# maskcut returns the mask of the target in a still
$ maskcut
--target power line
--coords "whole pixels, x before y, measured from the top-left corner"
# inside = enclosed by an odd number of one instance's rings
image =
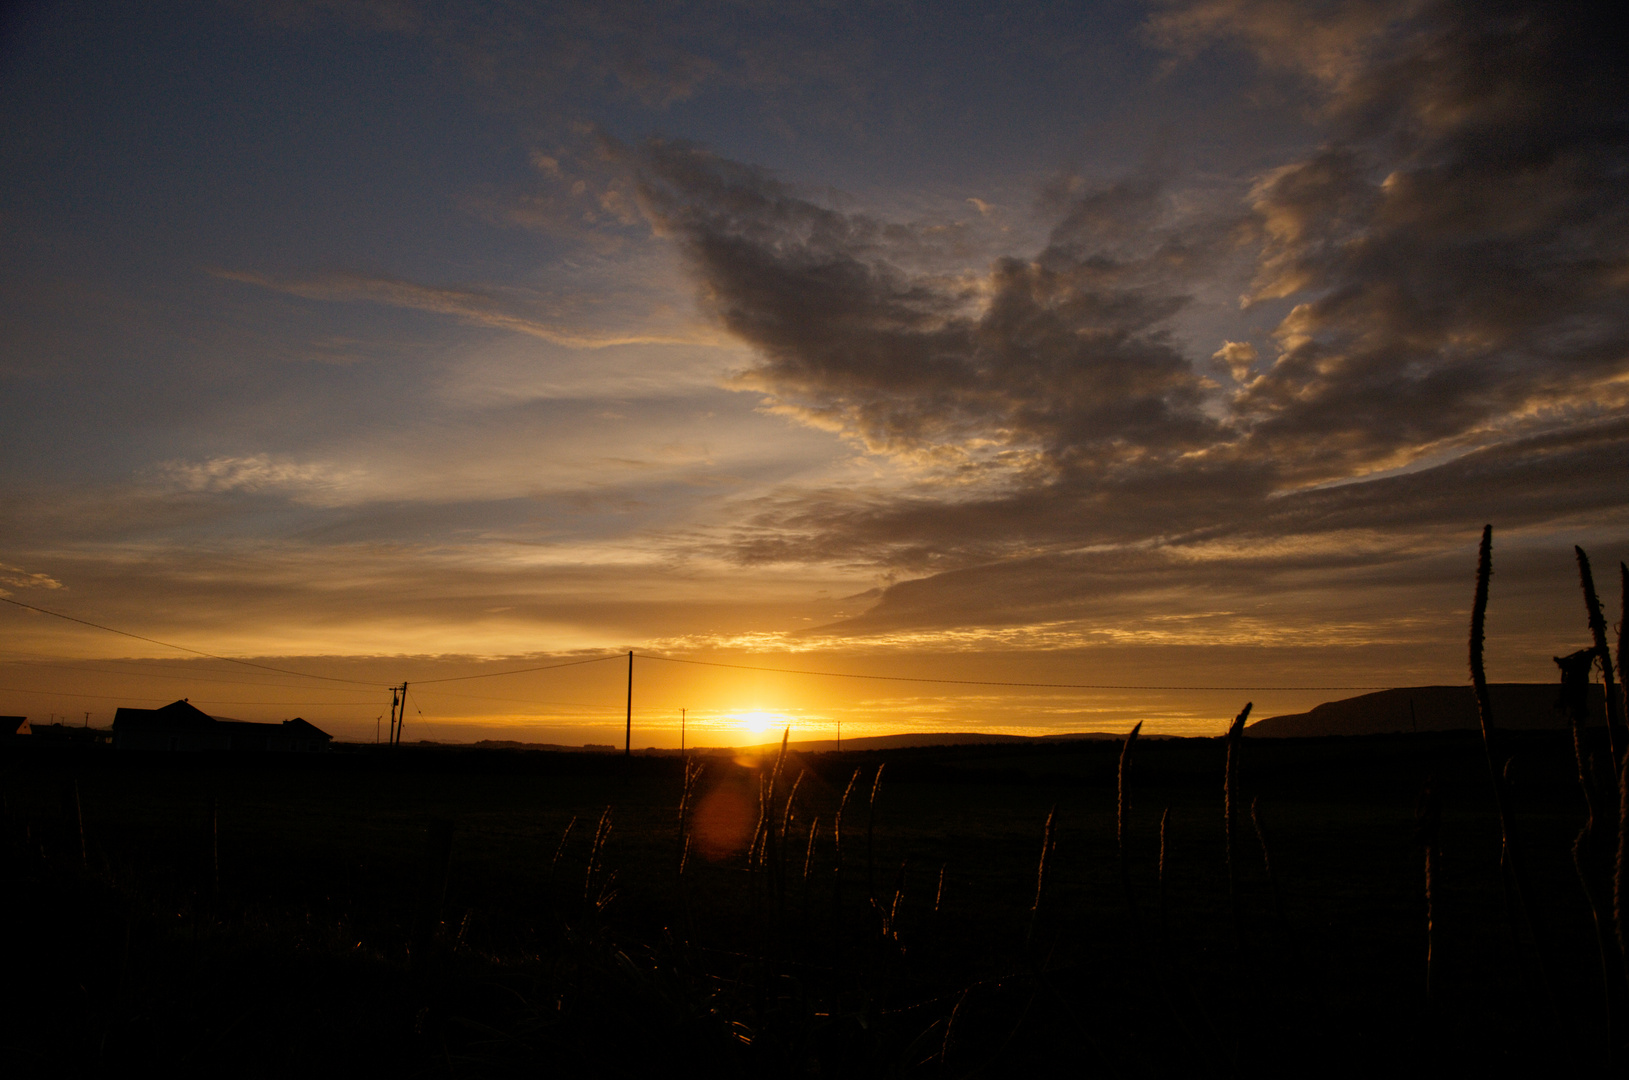
[[[618,653],[611,655],[578,660],[555,664],[462,676],[419,680],[415,681],[413,685],[423,685],[495,677],[516,674],[550,670],[593,663],[611,659],[619,658],[624,654]]]
[[[144,695],[140,694],[110,695],[75,692],[57,691],[4,687],[0,687],[0,692],[34,694],[113,700],[128,700],[133,698],[139,700],[162,700],[163,695]]]
[[[181,674],[135,670],[109,670],[104,668],[82,666],[88,663],[122,663],[117,660],[0,660],[0,665],[42,668],[71,666],[73,671],[112,675],[121,678],[131,677],[154,678],[176,682],[207,683],[280,689],[292,689],[291,684],[277,684],[194,674]],[[344,687],[334,687],[332,692],[351,692],[369,694],[377,694],[379,688],[373,684],[366,684],[354,690]],[[191,661],[176,661],[158,660],[159,663],[191,663]]]
[[[1,595],[0,600],[12,605],[119,635],[217,660],[284,674],[329,681],[371,686],[376,684],[346,678],[320,675],[256,663],[242,659],[222,656],[120,630],[21,602]]]
[[[641,654],[635,654],[641,659],[771,673],[886,681],[960,685],[1060,689],[1169,691],[1273,691],[1382,690],[1395,689],[1390,686],[1191,686],[1063,683],[934,678],[829,672],[797,669],[785,669]]]
[[[436,690],[438,691],[420,691],[432,695],[464,700],[475,700],[547,706],[576,707],[595,709],[606,709],[613,708],[614,704],[557,701],[529,698],[523,699],[474,694],[465,692]],[[414,684],[416,688],[420,684]]]
[[[0,687],[0,692],[32,694],[110,700],[162,700],[167,695],[135,694],[113,695],[7,687]],[[313,705],[324,706],[361,706],[367,703],[354,701],[247,701],[220,699],[186,698],[190,702],[217,705],[221,704],[236,705],[271,705],[301,708]]]

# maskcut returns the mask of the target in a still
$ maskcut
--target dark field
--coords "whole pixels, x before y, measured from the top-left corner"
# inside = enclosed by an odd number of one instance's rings
[[[144,1065],[171,1073],[286,1075],[349,1071],[407,1076],[589,1075],[834,1076],[1075,1074],[1144,1076],[1463,1071],[1503,1062],[1581,1073],[1610,1069],[1600,955],[1570,849],[1585,812],[1566,732],[1504,733],[1517,829],[1533,893],[1533,936],[1500,882],[1499,834],[1480,737],[1471,733],[1243,742],[1230,903],[1221,740],[1140,740],[1133,749],[1125,880],[1116,849],[1117,741],[789,756],[776,790],[774,830],[760,858],[747,857],[759,813],[759,770],[709,756],[693,797],[691,853],[679,875],[682,765],[674,758],[426,748],[342,748],[314,758],[165,756],[11,747],[0,760],[5,799],[5,1054],[30,1074],[110,1072]],[[1431,774],[1442,802],[1433,989],[1427,998],[1423,851],[1415,811]],[[831,823],[854,770],[861,772],[843,817],[840,874]],[[1036,906],[1043,835],[1053,807],[1052,841]],[[802,769],[792,817],[782,834],[784,795]],[[1159,821],[1169,806],[1161,887]],[[1254,798],[1272,874],[1248,809]],[[82,807],[83,860],[72,791]]]

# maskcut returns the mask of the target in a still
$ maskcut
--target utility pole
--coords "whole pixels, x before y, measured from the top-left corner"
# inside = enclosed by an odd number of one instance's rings
[[[90,715],[91,715],[89,711],[86,711],[84,715],[85,719],[84,727],[88,728]]]
[[[400,745],[402,732],[405,725],[405,716],[407,701],[407,692],[408,684],[405,680],[400,688],[401,707],[396,726],[396,744]]]
[[[634,653],[630,650],[628,654],[627,703],[625,737],[625,757],[631,757],[631,715]]]
[[[396,735],[398,699],[397,689],[392,686],[392,703],[391,707],[389,736],[387,741],[387,745],[394,745],[396,740]]]

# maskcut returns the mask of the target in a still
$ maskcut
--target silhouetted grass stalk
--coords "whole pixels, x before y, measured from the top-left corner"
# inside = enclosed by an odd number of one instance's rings
[[[840,800],[834,821],[833,913],[834,925],[840,925],[842,909],[843,861],[843,824],[846,808],[856,786],[862,770],[857,766],[853,772]]]
[[[578,819],[574,814],[569,820],[563,832],[555,853],[549,867],[551,876],[563,853],[572,830]]]
[[[1162,812],[1159,828],[1159,840],[1157,872],[1159,931],[1160,948],[1162,955],[1165,949],[1167,933],[1167,894],[1166,879],[1167,831],[1171,808],[1167,805]]]
[[[682,764],[682,781],[678,820],[679,874],[683,874],[689,848],[688,819],[694,791],[702,772],[703,764],[700,760],[685,758]]]
[[[1031,909],[1031,917],[1026,935],[1026,944],[1032,940],[1038,917],[1043,895],[1046,888],[1049,857],[1054,845],[1054,829],[1056,810],[1055,804],[1049,811],[1043,829],[1043,841],[1037,868],[1035,897]]]
[[[1250,806],[1250,819],[1259,844],[1264,871],[1273,903],[1275,916],[1292,960],[1299,968],[1299,950],[1283,904],[1281,891],[1273,868],[1269,844],[1259,812],[1259,798],[1253,797]]]
[[[787,867],[786,862],[787,845],[791,827],[795,819],[795,803],[798,792],[805,774],[804,770],[800,769],[784,799],[779,835],[776,841],[775,889],[778,904],[784,909],[786,888]]]
[[[908,861],[902,861],[897,874],[895,887],[891,901],[886,911],[879,911],[882,917],[882,927],[883,937],[898,941],[897,922],[900,908],[904,894]]]
[[[1600,602],[1597,595],[1587,554],[1578,546],[1574,547],[1595,655],[1602,671],[1606,700],[1605,706],[1609,741],[1615,766],[1620,756],[1619,740],[1622,733],[1623,717],[1614,682],[1612,656],[1608,647],[1605,623]]]
[[[1233,840],[1235,832],[1235,799],[1238,794],[1239,742],[1253,704],[1248,702],[1233,720],[1225,737],[1224,801],[1225,851],[1228,882],[1229,901],[1234,910],[1235,925],[1237,923],[1237,908],[1235,900],[1235,866],[1233,850]]]
[[[1478,566],[1469,634],[1469,661],[1484,747],[1501,835],[1501,865],[1514,889],[1523,923],[1533,946],[1536,962],[1546,998],[1554,1010],[1554,1002],[1532,916],[1527,884],[1514,840],[1502,775],[1497,763],[1495,744],[1495,728],[1483,658],[1486,616],[1491,574],[1491,552],[1492,532],[1490,524],[1485,526],[1479,548]]]
[[[1626,980],[1629,980],[1629,945],[1625,941],[1625,905],[1629,900],[1629,854],[1629,753],[1625,753],[1616,768],[1619,800],[1617,838],[1614,862],[1612,892],[1612,914],[1614,933],[1624,965]],[[1620,619],[1617,636],[1617,665],[1625,712],[1629,715],[1629,675],[1625,675],[1625,634],[1629,627],[1629,565],[1620,562]]]
[[[604,894],[604,885],[601,897],[594,897],[592,888],[596,875],[602,867],[602,858],[605,845],[611,833],[611,806],[607,805],[600,818],[595,831],[587,862],[584,885],[584,901],[594,904],[598,908],[603,908],[609,897]]]
[[[1426,934],[1425,997],[1428,1010],[1435,1004],[1436,981],[1435,873],[1439,847],[1441,804],[1434,776],[1427,778],[1417,811],[1417,836],[1423,848],[1423,867]]]
[[[1560,706],[1568,717],[1579,781],[1586,808],[1585,822],[1576,835],[1571,850],[1574,867],[1591,914],[1596,936],[1600,963],[1608,1058],[1613,1054],[1611,963],[1611,945],[1594,878],[1597,861],[1596,816],[1597,794],[1586,745],[1585,725],[1589,704],[1592,671],[1598,656],[1596,649],[1585,649],[1554,660],[1561,672]],[[1575,548],[1580,556],[1587,600],[1593,596],[1582,551]]]
[[[806,844],[806,851],[802,869],[801,882],[801,916],[807,923],[809,904],[810,876],[820,823],[820,817],[817,813],[810,821]]]
[[[1625,978],[1629,981],[1629,946],[1625,942],[1625,906],[1629,891],[1629,847],[1629,754],[1626,754],[1618,775],[1619,796],[1617,842],[1614,863],[1612,893],[1614,931],[1625,966]]]
[[[1629,565],[1620,562],[1620,618],[1616,628],[1616,670],[1618,678],[1620,715],[1624,718],[1625,724],[1629,727],[1629,678],[1625,674],[1625,639],[1629,629]],[[1629,756],[1629,747],[1625,747],[1625,754]]]
[[[881,763],[877,767],[869,796],[866,829],[867,886],[870,903],[876,906],[876,893],[874,881],[874,837],[875,809],[881,781],[886,763]]]
[[[1117,857],[1123,892],[1133,925],[1137,924],[1137,912],[1132,890],[1126,844],[1130,803],[1129,776],[1132,750],[1143,724],[1140,720],[1127,735],[1120,754],[1117,772],[1117,805],[1116,828]]]
[[[776,792],[784,766],[789,737],[789,726],[783,733],[783,738],[767,780],[762,788],[759,830],[761,834],[762,861],[766,874],[766,885],[778,906],[782,896],[783,876],[780,871],[780,853],[776,825]]]

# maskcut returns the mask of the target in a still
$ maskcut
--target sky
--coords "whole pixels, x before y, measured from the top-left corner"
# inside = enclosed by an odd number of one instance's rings
[[[1555,656],[1589,644],[1572,546],[1585,547],[1614,622],[1629,531],[1629,46],[1596,5],[1255,0],[1136,3],[459,3],[371,0],[141,4],[14,4],[0,23],[0,598],[0,712],[107,725],[117,705],[150,707],[184,696],[215,714],[262,721],[301,715],[345,739],[371,739],[393,683],[411,682],[408,738],[621,743],[632,650],[634,746],[695,742],[727,744],[789,724],[797,737],[915,731],[1218,733],[1247,699],[1261,717],[1383,686],[1464,683],[1466,626],[1481,526],[1494,525],[1489,677],[1550,681]]]

